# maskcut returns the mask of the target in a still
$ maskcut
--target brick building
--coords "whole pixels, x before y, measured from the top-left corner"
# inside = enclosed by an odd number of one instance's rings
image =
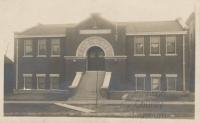
[[[189,58],[190,54],[188,32],[179,20],[163,21],[129,22],[113,22],[105,19],[98,14],[92,14],[89,18],[77,24],[39,24],[20,33],[15,33],[15,53],[16,79],[15,88],[16,92],[33,92],[58,91],[72,93],[77,97],[81,95],[87,98],[93,98],[93,95],[88,94],[92,91],[100,92],[100,95],[108,94],[113,91],[126,92],[154,92],[158,93],[163,92],[167,92],[180,93],[191,90],[190,75],[189,76],[190,66]],[[90,95],[92,97],[86,97]]]
[[[194,91],[195,85],[195,13],[193,12],[189,17],[186,22],[186,23],[188,26],[188,30],[189,46],[189,51],[190,49],[189,54],[190,52],[189,57],[190,61],[189,59],[190,64],[189,62],[190,68],[189,66],[190,70],[190,80],[191,84],[190,88],[193,92]]]

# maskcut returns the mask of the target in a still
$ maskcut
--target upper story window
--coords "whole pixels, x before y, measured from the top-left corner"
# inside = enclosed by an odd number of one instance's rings
[[[134,44],[134,56],[144,56],[144,37],[135,37]]]
[[[135,74],[136,88],[137,91],[144,91],[145,89],[145,81],[146,75],[144,74]]]
[[[38,40],[38,56],[46,56],[47,54],[46,40],[44,39],[40,40]]]
[[[150,55],[153,56],[160,56],[160,37],[158,36],[153,36],[151,37],[150,38]]]
[[[32,40],[25,40],[24,43],[24,56],[32,56],[33,54],[33,44]]]
[[[166,37],[166,55],[176,55],[176,38],[177,37],[173,36],[168,37],[170,36]]]
[[[161,74],[153,74],[149,75],[151,76],[151,90],[154,91],[159,91],[160,89],[161,78]]]
[[[60,54],[60,40],[58,39],[52,39],[51,42],[51,56],[59,56]]]

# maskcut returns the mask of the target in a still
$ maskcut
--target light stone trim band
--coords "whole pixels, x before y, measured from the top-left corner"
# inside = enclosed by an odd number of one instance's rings
[[[177,31],[173,32],[145,32],[131,33],[127,33],[125,34],[129,36],[130,35],[170,35],[183,34],[187,34],[187,31]]]
[[[166,74],[166,77],[177,77],[177,74]]]
[[[85,30],[80,30],[80,34],[110,34],[111,33],[111,29],[89,29]]]
[[[49,74],[50,77],[60,77],[60,75],[58,74]]]
[[[46,77],[46,74],[36,74],[36,77]]]
[[[32,74],[23,74],[23,77],[32,77]]]
[[[150,77],[161,77],[161,74],[150,74]]]
[[[135,77],[146,77],[146,74],[135,74]]]
[[[64,58],[68,60],[79,59],[87,59],[87,57],[71,56],[64,56]],[[127,56],[114,56],[108,57],[110,56],[106,57],[103,58],[107,59],[127,59]]]
[[[38,38],[51,37],[64,37],[67,35],[63,34],[55,34],[51,35],[15,35],[14,38]]]

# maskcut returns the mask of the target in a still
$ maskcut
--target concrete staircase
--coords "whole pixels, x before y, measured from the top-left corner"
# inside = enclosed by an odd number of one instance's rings
[[[96,98],[101,99],[103,98],[100,95],[100,89],[103,83],[104,78],[105,76],[105,72],[103,71],[86,71],[83,76],[77,88],[76,89],[75,93],[71,99],[72,100],[96,100]]]

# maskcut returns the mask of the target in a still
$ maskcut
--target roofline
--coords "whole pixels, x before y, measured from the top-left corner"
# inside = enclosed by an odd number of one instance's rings
[[[126,35],[167,35],[180,34],[187,34],[187,31],[175,31],[173,32],[148,32],[134,33],[126,33]]]
[[[186,24],[189,25],[189,23],[193,20],[195,20],[195,12],[192,12],[189,16],[186,21]]]
[[[187,31],[175,31],[173,32],[148,32],[134,33],[126,33],[126,35],[165,35],[180,34],[187,34]],[[64,37],[67,35],[63,34],[57,34],[53,35],[15,35],[14,38],[37,38],[52,37]]]
[[[182,18],[177,18],[176,20],[178,24],[183,28],[181,29],[188,29],[188,27],[184,21],[183,22]]]
[[[14,35],[14,38],[37,38],[50,37],[64,37],[67,35],[63,34],[54,34],[50,35]]]
[[[9,56],[4,55],[4,65],[6,63],[14,63],[14,61],[8,57]],[[6,59],[8,61],[5,62]]]

